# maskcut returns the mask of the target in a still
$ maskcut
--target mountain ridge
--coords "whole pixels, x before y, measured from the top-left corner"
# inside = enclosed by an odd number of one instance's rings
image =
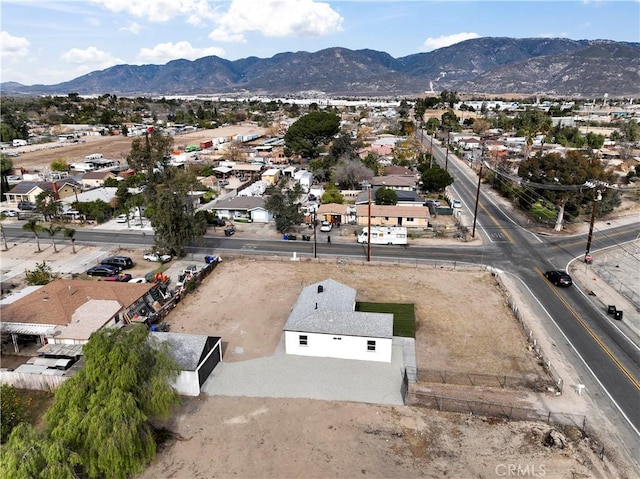
[[[24,85],[14,82],[0,83],[0,88],[5,95],[44,94],[117,94],[121,96],[142,95],[242,94],[265,95],[293,95],[310,92],[334,96],[412,96],[445,90],[471,94],[515,94],[573,96],[640,96],[640,43],[618,42],[607,40],[574,40],[559,38],[532,38],[484,37],[464,41],[444,48],[395,58],[385,52],[370,49],[352,50],[341,47],[332,47],[313,52],[281,52],[269,58],[249,57],[233,61],[214,56],[203,57],[195,60],[176,59],[162,65],[118,65],[99,71],[94,71],[71,80],[53,85]]]

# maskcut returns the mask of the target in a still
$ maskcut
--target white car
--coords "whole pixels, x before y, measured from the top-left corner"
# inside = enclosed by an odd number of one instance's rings
[[[456,199],[454,199],[452,203],[452,207],[455,208],[462,208],[462,204],[460,200]]]
[[[323,232],[330,232],[332,229],[332,224],[326,221],[322,221],[320,228],[320,231]]]
[[[147,282],[146,278],[142,277],[135,277],[137,278],[133,278],[128,281],[130,283],[140,284],[147,283]]]
[[[160,254],[153,252],[147,252],[143,254],[143,259],[147,261],[154,262],[160,262],[165,263],[171,261],[172,257],[170,254]]]
[[[7,217],[17,217],[19,213],[18,211],[10,209],[6,210],[3,210],[2,213],[3,214]]]
[[[120,214],[116,219],[117,223],[126,223],[127,221],[127,216],[124,214]]]

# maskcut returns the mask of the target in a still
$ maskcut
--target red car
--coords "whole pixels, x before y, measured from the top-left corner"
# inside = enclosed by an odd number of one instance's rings
[[[132,279],[132,275],[127,273],[120,273],[120,274],[113,276],[107,277],[103,280],[107,281],[126,282],[127,282],[131,280]]]

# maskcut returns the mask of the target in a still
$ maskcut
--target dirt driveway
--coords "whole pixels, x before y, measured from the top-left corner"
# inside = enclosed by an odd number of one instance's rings
[[[546,446],[544,441],[552,427],[537,423],[501,421],[410,406],[400,407],[317,400],[234,397],[201,397],[186,399],[171,426],[182,438],[170,444],[141,478],[280,477],[498,477],[510,467],[526,467],[548,477],[632,477],[618,464],[601,461],[591,449],[594,443],[567,429],[563,449]],[[513,375],[542,374],[506,304],[504,295],[487,272],[447,271],[395,266],[355,265],[238,258],[225,259],[197,291],[180,303],[168,319],[172,331],[220,335],[225,343],[224,360],[229,363],[272,355],[278,343],[282,328],[300,290],[307,285],[330,277],[357,289],[357,301],[415,303],[417,320],[417,367],[450,371],[493,372]],[[495,400],[525,401],[534,406],[536,399],[520,393],[510,396],[498,390]],[[457,388],[455,394],[468,394],[468,390]],[[542,394],[544,402],[554,400]]]

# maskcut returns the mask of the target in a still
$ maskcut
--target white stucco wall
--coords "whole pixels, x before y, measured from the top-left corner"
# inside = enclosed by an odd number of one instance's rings
[[[200,392],[199,380],[197,371],[182,371],[175,381],[172,385],[180,395],[193,396],[198,396]]]
[[[285,350],[287,354],[293,354],[306,356],[325,357],[384,362],[391,362],[392,346],[392,339],[367,337],[334,335],[285,331]],[[376,351],[367,351],[367,343],[370,339],[376,342]],[[299,343],[299,339],[300,335],[307,335],[307,345],[302,347]]]

